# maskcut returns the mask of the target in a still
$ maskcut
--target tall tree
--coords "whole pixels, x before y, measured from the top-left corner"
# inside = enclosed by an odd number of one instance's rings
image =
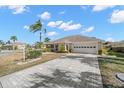
[[[46,33],[46,29],[42,30],[42,24],[40,20],[39,20],[34,23],[35,24],[30,25],[29,30],[30,28],[30,31],[34,33],[39,31],[40,32],[39,35],[40,33],[39,39],[40,37],[40,42],[42,42],[42,36],[43,32]]]
[[[16,40],[17,42],[17,37],[16,36],[12,36],[11,35],[10,40],[14,41],[13,42],[14,44]]]
[[[50,40],[50,38],[46,37],[44,41],[45,42],[49,42]]]

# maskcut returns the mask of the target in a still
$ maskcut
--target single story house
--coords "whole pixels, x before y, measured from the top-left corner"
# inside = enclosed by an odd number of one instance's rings
[[[19,50],[23,49],[26,45],[25,43],[19,42],[15,42],[13,43],[7,44],[3,46],[3,49],[6,50],[19,49]]]
[[[116,42],[105,42],[104,45],[105,47],[118,48],[123,47],[124,49],[124,41],[120,41]]]
[[[97,54],[100,49],[101,49],[101,44],[102,46],[101,42],[102,42],[101,40],[94,37],[90,37],[79,35],[76,35],[72,36],[68,36],[57,40],[46,43],[45,42],[45,47],[51,49],[51,51],[57,52],[60,51],[59,46],[64,45],[65,49],[64,47],[65,51],[69,52],[78,53],[86,53]]]
[[[124,42],[111,42],[111,46],[114,47],[124,47]]]
[[[25,49],[23,48],[27,45],[25,43],[19,42],[15,42],[13,45],[17,47],[17,49]]]

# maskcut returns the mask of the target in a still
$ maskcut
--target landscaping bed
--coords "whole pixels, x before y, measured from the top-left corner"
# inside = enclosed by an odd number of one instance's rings
[[[108,88],[111,87],[115,87],[113,88],[118,87],[124,87],[124,83],[123,83],[116,78],[116,74],[119,73],[124,73],[124,58],[117,58],[119,57],[113,58],[100,57],[98,58],[101,74],[102,76],[103,86]]]
[[[29,67],[40,64],[44,62],[46,62],[53,59],[60,57],[63,55],[66,55],[62,53],[53,53],[51,54],[42,54],[44,55],[40,56],[40,60],[38,60],[38,61],[25,64],[19,65],[16,63],[19,61],[11,61],[13,60],[9,61],[10,58],[11,60],[11,57],[7,59],[9,60],[5,61],[0,61],[0,76],[2,76],[15,72]],[[14,58],[17,58],[18,56],[19,55],[14,55]],[[2,58],[5,59],[6,59],[6,57]]]

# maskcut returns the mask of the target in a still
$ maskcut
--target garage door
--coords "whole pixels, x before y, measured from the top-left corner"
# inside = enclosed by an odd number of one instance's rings
[[[72,47],[72,51],[76,53],[86,53],[93,54],[97,54],[98,50],[98,48],[97,44],[92,44],[88,43],[90,44],[74,44]]]

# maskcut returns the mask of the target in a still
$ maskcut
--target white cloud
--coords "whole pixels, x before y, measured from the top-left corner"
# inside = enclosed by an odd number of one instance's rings
[[[54,21],[56,22],[52,21],[48,23],[47,26],[52,27],[56,27],[65,31],[76,30],[81,28],[83,26],[79,23],[75,24],[71,21],[67,22],[59,21]]]
[[[51,14],[50,13],[46,11],[46,12],[43,13],[37,16],[41,17],[41,19],[45,20],[49,20],[51,18]]]
[[[63,23],[63,21],[58,21],[54,22],[52,21],[48,23],[47,26],[52,27],[56,27]]]
[[[97,5],[93,7],[93,11],[98,12],[109,8],[113,8],[115,6],[111,5]]]
[[[57,35],[57,32],[53,31],[47,33],[48,36],[52,36]]]
[[[88,28],[84,31],[88,32],[92,32],[94,30],[94,26],[92,26]]]
[[[88,8],[90,6],[86,5],[81,5],[80,7],[84,10]]]
[[[24,28],[25,30],[29,30],[29,26],[27,25],[25,25]]]
[[[124,10],[114,10],[111,16],[110,21],[112,23],[120,23],[124,22]]]
[[[26,11],[27,11],[28,8],[24,5],[19,5],[21,6],[17,5],[13,6],[15,5],[11,6],[8,6],[8,8],[14,10],[13,14],[20,14]]]
[[[106,40],[106,41],[113,42],[114,42],[114,39],[112,37],[108,37]]]
[[[65,11],[62,11],[58,13],[62,15],[65,14]]]
[[[84,29],[81,33],[87,33],[91,32],[96,28],[94,26],[90,26],[90,27]]]
[[[61,29],[65,31],[76,30],[80,29],[82,26],[80,23],[75,24],[71,21],[67,22],[63,22],[59,27],[59,29]]]
[[[9,9],[14,11],[11,13],[16,14],[20,14],[24,12],[28,11],[29,8],[27,6],[23,5],[10,5],[6,6],[8,5],[4,5],[0,7],[1,8],[3,8],[4,7]]]

